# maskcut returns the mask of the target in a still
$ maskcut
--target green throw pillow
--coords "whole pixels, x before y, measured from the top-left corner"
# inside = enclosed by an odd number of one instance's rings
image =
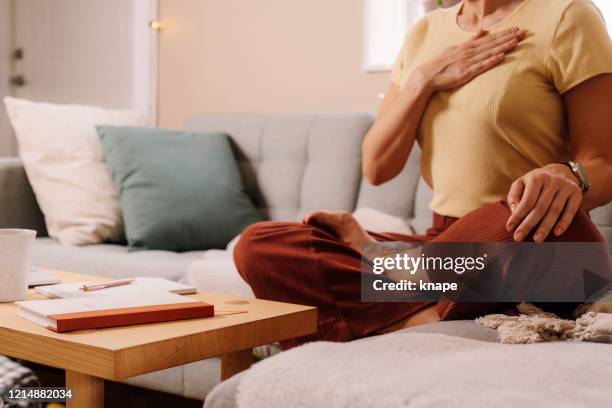
[[[228,136],[220,133],[203,134],[180,132],[150,128],[103,126],[96,126],[107,162],[119,191],[129,250],[159,250],[182,251],[222,248],[249,225],[262,220],[244,189],[238,167],[235,161]]]

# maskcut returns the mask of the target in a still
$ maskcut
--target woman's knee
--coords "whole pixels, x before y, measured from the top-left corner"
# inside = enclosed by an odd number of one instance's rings
[[[266,240],[265,236],[275,223],[265,221],[263,222],[256,223],[246,228],[242,233],[239,240],[234,249],[233,254],[234,261],[240,274],[248,282],[249,280],[248,275],[254,264],[255,259],[263,246],[271,244],[269,240]]]
[[[259,277],[267,272],[272,272],[274,259],[289,243],[287,237],[294,233],[300,228],[301,224],[294,223],[266,221],[253,224],[244,230],[233,252],[233,257],[238,270],[241,275],[248,283],[252,282],[254,272]]]
[[[512,233],[507,231],[506,226],[507,221],[511,213],[509,207],[505,201],[498,202],[487,204],[469,213],[462,217],[447,229],[436,241],[459,242],[507,242],[513,240]]]
[[[605,240],[598,229],[592,221],[589,214],[584,210],[579,210],[565,232],[561,236],[552,238],[553,241],[566,242],[605,242]]]
[[[514,242],[513,232],[507,230],[506,225],[511,213],[508,203],[504,200],[498,202],[487,204],[480,208],[467,214],[458,221],[447,231],[446,238],[456,240],[456,242]],[[603,237],[591,220],[589,214],[580,209],[567,229],[560,237],[550,233],[547,239],[548,242],[604,242]],[[525,242],[533,241],[533,231],[526,237]]]
[[[563,234],[559,236],[554,235],[551,230],[546,240],[548,242],[603,242],[604,240],[601,234],[592,221],[587,211],[583,210],[578,210],[569,226]],[[497,228],[505,230],[507,221],[511,214],[510,208],[507,202],[504,200],[498,203],[490,204],[482,208],[479,215],[485,219],[490,219],[499,224]],[[527,242],[532,241],[536,228],[534,228],[529,234],[525,241]],[[509,233],[508,237],[513,237],[512,233]]]

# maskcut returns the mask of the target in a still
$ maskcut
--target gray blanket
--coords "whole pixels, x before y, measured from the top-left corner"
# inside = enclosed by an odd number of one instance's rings
[[[237,403],[239,407],[259,408],[276,407],[371,407],[376,406],[399,407],[480,407],[513,408],[519,406],[562,407],[612,407],[612,353],[609,345],[590,343],[571,343],[565,342],[519,345],[498,344],[429,333],[398,333],[374,338],[369,341],[343,344],[321,342],[309,344],[281,354],[259,363],[245,373],[238,387]]]

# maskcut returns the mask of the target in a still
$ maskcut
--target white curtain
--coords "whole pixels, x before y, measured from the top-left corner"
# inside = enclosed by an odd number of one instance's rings
[[[364,0],[365,13],[364,18],[365,22],[364,39],[365,46],[364,55],[364,69],[369,71],[388,70],[392,64],[402,45],[405,35],[409,28],[423,13],[423,7],[421,1],[413,0]]]

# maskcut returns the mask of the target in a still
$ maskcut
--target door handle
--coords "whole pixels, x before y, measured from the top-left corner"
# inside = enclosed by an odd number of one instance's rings
[[[15,75],[11,77],[10,77],[9,81],[11,85],[18,87],[20,87],[25,86],[26,82],[26,81],[23,75]]]

